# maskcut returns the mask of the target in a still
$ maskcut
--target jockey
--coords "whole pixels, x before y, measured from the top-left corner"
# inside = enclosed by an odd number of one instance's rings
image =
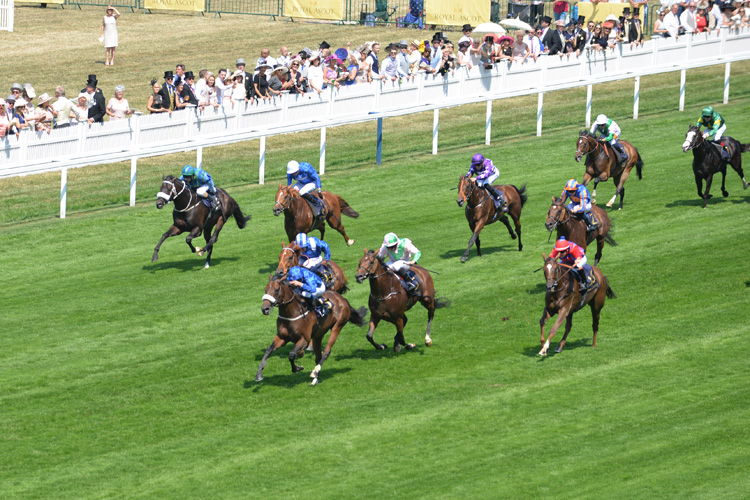
[[[588,288],[586,276],[591,273],[592,267],[587,262],[585,251],[578,245],[565,239],[565,237],[561,237],[555,244],[554,248],[548,257],[553,259],[560,257],[561,263],[571,266],[574,275],[579,282],[579,289],[583,296]]]
[[[502,212],[508,212],[508,206],[503,193],[492,186],[492,184],[499,176],[499,172],[497,168],[491,160],[486,159],[482,154],[478,153],[473,156],[470,168],[465,177],[470,177],[475,174],[477,175],[476,180],[477,185],[486,189],[495,202],[496,208],[502,207]]]
[[[290,286],[297,288],[297,292],[308,300],[319,319],[327,314],[327,307],[322,295],[327,289],[321,279],[316,274],[309,270],[298,266],[292,266],[287,273],[287,280]]]
[[[220,202],[216,195],[216,189],[209,173],[203,169],[186,165],[182,170],[180,180],[184,181],[189,187],[195,190],[198,196],[209,199],[211,203],[211,210],[217,210],[220,206]]]
[[[293,187],[307,200],[317,207],[318,212],[315,216],[325,216],[325,207],[321,192],[321,181],[319,176],[312,165],[306,162],[298,162],[293,160],[288,162],[287,167],[287,176],[288,186],[291,186],[293,181],[296,181]],[[317,197],[310,195],[312,190],[317,190]]]
[[[299,247],[304,249],[302,256],[307,258],[305,261],[300,261],[301,266],[312,271],[325,279],[326,270],[323,264],[324,256],[326,261],[330,261],[330,249],[327,243],[315,237],[309,237],[304,233],[300,233],[295,237],[295,242]]]
[[[591,218],[591,211],[592,207],[590,194],[585,186],[579,183],[574,179],[570,179],[565,185],[561,195],[562,203],[564,203],[568,197],[572,200],[566,207],[574,214],[582,217],[586,223],[588,232],[596,229],[596,226]]]
[[[702,110],[702,114],[697,124],[699,131],[702,125],[707,128],[703,134],[704,139],[713,135],[713,142],[722,146],[722,160],[729,160],[730,156],[725,144],[721,139],[721,138],[726,130],[726,125],[724,120],[719,113],[715,111],[711,106],[707,106]]]
[[[628,156],[621,144],[617,140],[621,133],[620,127],[613,120],[609,119],[604,114],[600,114],[591,128],[590,133],[596,136],[596,132],[598,132],[600,138],[609,143],[620,153],[623,162],[627,160]]]
[[[406,238],[398,238],[395,233],[389,233],[384,236],[384,241],[378,253],[378,257],[382,257],[387,259],[386,266],[404,279],[407,293],[416,292],[418,285],[415,274],[410,270],[409,266],[416,264],[421,256],[421,252],[414,246],[410,239]]]

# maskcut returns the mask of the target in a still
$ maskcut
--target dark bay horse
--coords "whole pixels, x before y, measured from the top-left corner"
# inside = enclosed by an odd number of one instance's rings
[[[750,144],[740,144],[737,140],[725,135],[721,139],[726,146],[731,159],[725,162],[721,158],[721,153],[718,148],[705,139],[697,126],[690,124],[682,149],[684,153],[693,150],[693,170],[699,197],[703,199],[703,206],[705,210],[708,200],[712,197],[709,193],[711,187],[713,175],[721,171],[722,176],[722,194],[725,198],[730,194],[725,190],[726,163],[730,164],[742,179],[744,189],[748,189],[748,184],[744,177],[741,154],[750,150]],[[702,188],[703,179],[706,183],[705,193]]]
[[[303,249],[293,242],[288,247],[282,241],[282,249],[279,255],[279,262],[276,271],[276,275],[279,276],[286,274],[291,267],[298,265]],[[341,267],[330,259],[326,264],[332,275],[332,280],[325,283],[327,289],[343,294],[349,289],[347,280]]]
[[[543,268],[546,282],[545,306],[540,320],[542,349],[538,352],[540,356],[546,356],[552,338],[565,320],[566,322],[564,336],[555,351],[558,353],[562,351],[571,328],[573,314],[588,304],[591,308],[593,335],[592,347],[595,347],[601,310],[604,306],[606,298],[616,298],[615,294],[609,285],[608,280],[598,268],[593,267],[593,272],[598,283],[598,289],[586,291],[585,298],[581,296],[578,281],[570,274],[570,267],[559,263],[543,254],[544,262]],[[546,321],[556,314],[558,316],[545,342],[544,327]]]
[[[403,346],[408,350],[414,349],[415,344],[405,342],[403,331],[408,320],[405,313],[417,303],[421,303],[428,313],[428,319],[425,337],[425,343],[428,347],[432,345],[430,333],[435,308],[448,307],[449,301],[442,299],[435,299],[435,294],[433,282],[429,272],[417,264],[409,267],[415,273],[422,289],[418,296],[408,294],[395,273],[386,267],[382,260],[377,256],[375,251],[368,251],[365,247],[364,254],[359,263],[355,276],[357,283],[362,283],[365,279],[369,279],[370,288],[369,307],[371,315],[367,337],[368,341],[378,350],[386,349],[386,344],[376,344],[373,338],[374,331],[382,319],[396,325],[397,333],[394,338],[394,352],[399,352]]]
[[[521,226],[520,219],[522,208],[528,197],[525,184],[520,189],[512,185],[497,185],[493,187],[503,193],[508,204],[508,214],[496,213],[495,203],[485,189],[478,187],[473,179],[465,176],[460,176],[458,186],[458,196],[457,203],[459,207],[465,206],[465,216],[473,233],[466,250],[460,260],[464,263],[467,259],[471,248],[476,242],[478,256],[482,256],[479,235],[485,225],[494,223],[498,220],[503,222],[506,226],[512,239],[518,238],[518,248],[520,252],[523,247],[521,239]],[[516,232],[511,228],[508,215],[513,219]]]
[[[557,230],[557,240],[562,236],[586,250],[588,245],[596,238],[597,244],[597,250],[594,265],[597,265],[601,258],[605,241],[613,246],[618,246],[611,234],[612,230],[610,220],[605,210],[597,206],[592,206],[592,213],[601,224],[593,231],[587,231],[585,221],[575,217],[563,202],[561,198],[552,197],[552,204],[548,212],[545,226],[548,231]]]
[[[296,364],[294,358],[304,356],[303,349],[312,342],[316,365],[311,373],[312,385],[317,385],[322,365],[329,356],[340,332],[349,321],[359,327],[364,325],[367,309],[363,306],[357,310],[353,309],[347,300],[338,293],[329,290],[322,295],[333,304],[333,308],[324,318],[318,319],[315,313],[306,306],[303,299],[290,288],[285,276],[279,277],[271,276],[265,289],[261,309],[264,315],[269,315],[273,308],[278,307],[279,313],[276,324],[277,333],[272,342],[265,352],[257,372],[255,381],[263,380],[263,370],[271,353],[290,342],[294,343],[294,348],[290,351],[288,358],[291,364],[292,373],[300,372],[304,368]],[[326,348],[322,350],[323,337],[330,329],[331,333]]]
[[[327,222],[330,227],[342,234],[348,246],[354,245],[354,240],[348,237],[341,220],[342,214],[352,218],[359,218],[359,213],[352,209],[344,199],[337,195],[326,191],[322,191],[323,199],[325,203],[327,212],[325,220],[316,219],[307,201],[300,195],[298,191],[288,186],[279,185],[273,209],[274,216],[279,216],[283,211],[285,215],[285,230],[289,240],[293,241],[296,235],[300,233],[307,233],[314,230],[319,230],[323,240]]]
[[[585,163],[586,170],[583,180],[583,185],[588,185],[589,180],[594,179],[594,188],[592,192],[592,198],[596,198],[596,188],[599,182],[603,182],[611,178],[617,186],[615,194],[605,206],[612,207],[618,195],[620,195],[620,211],[623,207],[624,193],[624,184],[631,170],[635,165],[639,180],[642,179],[642,172],[643,162],[638,151],[631,143],[621,140],[619,141],[629,158],[623,165],[617,165],[617,157],[612,147],[608,142],[598,139],[587,130],[580,130],[578,139],[575,160],[579,163],[583,155],[587,155]]]
[[[204,204],[202,199],[181,180],[170,175],[163,178],[161,189],[157,194],[156,208],[161,209],[172,200],[175,206],[173,213],[173,224],[162,236],[154,250],[152,262],[157,262],[160,246],[168,237],[175,236],[184,232],[188,232],[186,242],[193,253],[197,252],[201,256],[206,252],[206,262],[204,268],[209,268],[213,247],[217,240],[220,232],[229,217],[233,216],[239,228],[243,230],[252,215],[244,216],[238,204],[222,188],[216,188],[217,196],[221,201],[221,210],[215,211],[209,219],[209,207]],[[191,244],[192,239],[199,236],[202,231],[206,242],[205,248],[195,247]]]

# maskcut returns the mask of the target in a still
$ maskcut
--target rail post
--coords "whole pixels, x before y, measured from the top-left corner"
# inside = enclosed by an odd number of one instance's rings
[[[591,119],[592,97],[592,89],[593,85],[589,84],[587,87],[587,93],[586,116],[586,127],[590,129],[591,123]]]
[[[262,185],[264,184],[265,170],[265,146],[266,148],[265,141],[266,137],[261,135],[260,139],[259,152],[259,184]]]
[[[383,129],[383,118],[377,118],[377,141],[376,164],[380,167],[382,160],[382,151]]]
[[[538,137],[542,135],[542,126],[543,104],[543,97],[544,93],[539,91],[538,96],[537,122],[537,135]]]
[[[639,95],[640,77],[636,75],[635,79],[634,90],[634,100],[633,117],[634,121],[638,119],[639,105]]]
[[[326,143],[326,127],[321,127],[320,146],[320,155],[319,172],[322,176],[325,172],[325,165]]]
[[[488,100],[486,110],[486,121],[485,144],[490,146],[491,140],[492,108],[493,102],[492,100]]]
[[[724,90],[723,104],[728,104],[729,95],[730,73],[730,69],[731,63],[727,62],[725,66]]]
[[[67,191],[67,167],[61,169],[61,180],[60,203],[60,218],[62,219],[66,218],[66,213]]]
[[[439,109],[435,108],[433,116],[433,137],[432,154],[437,156],[438,150],[438,139],[439,117]]]
[[[681,77],[680,78],[680,86],[679,107],[679,111],[684,111],[685,92],[686,80],[686,70],[682,69],[680,73]]]

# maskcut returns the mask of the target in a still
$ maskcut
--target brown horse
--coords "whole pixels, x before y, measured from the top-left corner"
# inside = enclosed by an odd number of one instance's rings
[[[213,247],[218,238],[220,232],[229,217],[233,215],[239,228],[244,229],[251,216],[244,217],[238,204],[222,188],[217,188],[216,196],[221,200],[222,209],[216,211],[209,216],[210,211],[201,198],[181,180],[170,175],[163,178],[161,189],[157,195],[156,208],[160,209],[173,200],[175,206],[173,213],[173,224],[162,236],[155,248],[151,261],[155,263],[158,259],[158,252],[163,242],[169,237],[188,232],[186,242],[193,253],[198,253],[201,257],[205,251],[207,255],[204,268],[209,268]],[[206,243],[204,248],[194,247],[190,241],[203,232]]]
[[[435,308],[448,307],[449,301],[442,299],[435,299],[434,285],[429,271],[417,265],[410,266],[411,270],[415,273],[421,287],[419,295],[408,295],[397,274],[386,267],[375,251],[368,251],[365,247],[364,254],[359,263],[355,276],[356,281],[360,283],[369,278],[370,287],[369,306],[371,317],[367,334],[368,341],[378,350],[386,349],[386,344],[376,344],[373,338],[374,331],[381,319],[396,325],[397,333],[394,339],[394,352],[399,352],[402,346],[409,350],[414,348],[416,344],[405,344],[403,330],[408,320],[405,314],[414,305],[418,302],[428,311],[428,321],[425,336],[425,343],[428,347],[432,345],[430,333]]]
[[[618,246],[610,233],[613,232],[610,221],[606,211],[597,206],[592,206],[592,213],[600,225],[593,231],[587,231],[585,221],[576,218],[563,202],[561,198],[552,197],[552,204],[548,212],[545,226],[548,231],[557,230],[557,239],[563,236],[568,240],[574,242],[585,250],[595,238],[597,242],[597,249],[594,266],[598,264],[602,256],[602,251],[605,241],[613,246]]]
[[[521,239],[521,226],[520,219],[522,208],[528,197],[525,184],[520,189],[512,185],[498,185],[493,187],[503,193],[508,205],[508,215],[497,212],[492,198],[486,190],[478,187],[473,179],[460,175],[458,187],[459,192],[457,202],[459,208],[466,204],[465,216],[473,233],[466,250],[460,260],[466,262],[472,245],[476,242],[478,256],[482,256],[479,235],[484,226],[501,220],[506,226],[512,239],[518,238],[518,248],[520,252],[523,247]],[[516,232],[511,228],[507,215],[513,219]]]
[[[540,320],[542,349],[538,352],[540,356],[546,356],[551,340],[563,322],[566,321],[564,336],[555,351],[558,353],[562,351],[571,328],[573,314],[588,304],[591,308],[593,335],[592,347],[595,347],[601,310],[604,306],[606,298],[617,298],[610,286],[607,279],[598,268],[593,267],[593,272],[598,284],[597,288],[588,290],[584,297],[580,294],[578,281],[570,275],[570,267],[559,263],[543,254],[544,262],[543,266],[546,282],[545,306]],[[549,335],[545,342],[544,327],[546,321],[556,314],[558,315],[557,319],[549,332]]]
[[[366,315],[366,308],[353,309],[347,300],[336,292],[328,291],[322,295],[332,303],[333,308],[325,317],[318,319],[315,313],[305,305],[304,300],[291,289],[285,277],[277,277],[271,276],[265,290],[261,309],[264,315],[269,315],[274,306],[279,308],[279,315],[276,323],[277,333],[272,342],[265,352],[257,372],[255,381],[263,380],[263,370],[270,354],[291,341],[295,344],[288,356],[293,374],[304,369],[296,364],[294,358],[304,356],[303,350],[311,341],[315,355],[316,366],[311,373],[312,385],[317,385],[322,365],[329,356],[332,348],[342,328],[349,322],[362,328]],[[323,337],[330,329],[331,333],[325,350],[321,350]]]
[[[321,239],[324,239],[326,220],[331,227],[342,234],[348,246],[354,245],[354,240],[348,237],[341,220],[342,214],[352,218],[359,218],[359,213],[352,209],[344,199],[337,195],[326,191],[322,191],[323,200],[326,207],[327,214],[325,220],[314,217],[314,214],[307,201],[300,195],[298,191],[288,186],[279,185],[273,209],[274,216],[279,216],[283,211],[285,215],[285,230],[290,241],[294,240],[295,236],[300,233],[307,233],[316,229],[320,231]]]
[[[596,188],[599,182],[604,182],[611,177],[617,186],[615,194],[605,206],[612,207],[618,195],[620,195],[620,203],[619,210],[623,209],[624,191],[624,184],[631,170],[635,165],[639,180],[642,179],[642,172],[643,162],[637,149],[630,142],[619,140],[628,157],[624,164],[617,165],[617,157],[612,147],[608,142],[598,139],[587,130],[580,130],[578,139],[575,160],[579,163],[583,155],[587,155],[585,163],[586,171],[583,181],[584,186],[588,184],[590,180],[594,178],[594,188],[592,192],[592,198],[596,198]]]
[[[299,265],[298,263],[303,250],[302,248],[293,243],[287,246],[282,241],[282,249],[279,255],[279,262],[276,271],[276,276],[280,276],[286,274],[291,267]],[[342,294],[349,290],[348,283],[343,271],[338,264],[331,260],[326,263],[333,278],[329,281],[324,281],[328,290],[335,291]]]

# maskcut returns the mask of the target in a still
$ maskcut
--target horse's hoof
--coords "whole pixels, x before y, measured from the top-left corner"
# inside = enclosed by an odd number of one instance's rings
[[[376,350],[385,350],[387,348],[386,344],[380,344],[376,346]]]
[[[260,375],[256,375],[255,381],[258,382],[262,381],[263,380],[263,376],[259,374]]]
[[[607,203],[606,206],[607,208],[611,208],[613,205],[613,203]]]
[[[539,357],[544,357],[546,356],[546,352],[544,352],[540,351],[537,355]]]
[[[399,344],[395,344],[393,349],[395,353],[397,353],[401,351],[401,345]]]
[[[432,345],[432,339],[430,338],[426,338],[425,340],[425,344],[428,348],[429,347]]]
[[[412,343],[408,343],[404,346],[406,350],[411,350],[415,348],[416,346],[416,345]]]
[[[723,198],[724,196],[725,198],[728,197],[729,194],[728,191],[722,191]]]
[[[293,369],[293,373],[296,373],[300,371],[304,370],[304,367],[300,365],[298,365]]]
[[[319,380],[316,376],[311,382],[311,386],[316,386],[318,384]]]
[[[302,351],[303,350],[299,351],[297,355],[297,359],[302,359],[304,357],[305,353],[306,352]]]
[[[517,236],[516,234],[512,234],[511,237],[511,239],[515,240],[516,238],[517,240]]]
[[[347,246],[352,246],[355,242],[356,241],[352,239],[348,239],[350,240],[347,240]]]
[[[196,247],[196,252],[199,256],[203,256],[204,252],[204,249],[200,247]]]
[[[562,352],[563,348],[562,346],[558,346],[555,350],[555,353],[558,353]]]
[[[157,262],[158,260],[158,256],[154,255],[152,258],[152,262]]]
[[[467,257],[461,257],[460,260],[463,263],[465,263],[467,259]]]

